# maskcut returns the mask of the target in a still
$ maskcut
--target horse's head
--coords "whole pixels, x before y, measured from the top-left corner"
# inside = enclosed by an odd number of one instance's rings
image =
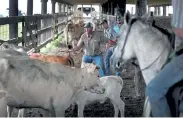
[[[137,38],[132,35],[128,35],[132,33],[130,30],[132,25],[135,20],[131,19],[130,13],[127,10],[127,13],[125,13],[124,18],[124,24],[121,26],[119,39],[118,40],[116,48],[115,47],[114,52],[111,58],[111,63],[113,67],[113,69],[121,69],[121,68],[123,64],[124,63],[128,60],[134,57],[135,56],[133,47],[132,43],[132,39]]]
[[[148,63],[150,63],[157,59],[151,58],[152,59],[147,59],[145,58],[149,58],[150,53],[156,57],[158,57],[159,53],[160,52],[165,49],[169,50],[169,41],[167,40],[168,36],[160,30],[152,25],[152,21],[149,19],[148,15],[146,15],[140,18],[139,17],[135,17],[131,18],[129,12],[126,12],[124,16],[124,24],[121,26],[119,39],[117,43],[117,45],[111,58],[111,62],[113,69],[122,69],[122,65],[128,61],[134,58],[140,59],[142,60],[137,60],[142,62],[144,66],[149,66],[142,61],[145,59],[151,62]]]

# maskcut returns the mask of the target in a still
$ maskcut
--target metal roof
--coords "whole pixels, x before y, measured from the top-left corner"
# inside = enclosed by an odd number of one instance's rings
[[[71,4],[74,4],[72,5],[77,4],[99,4],[107,2],[109,0],[56,0],[59,1]],[[169,5],[171,4],[171,0],[148,0],[148,5],[151,5],[149,6],[154,5],[160,5],[164,4]],[[135,4],[135,1],[137,0],[127,0],[127,4]]]

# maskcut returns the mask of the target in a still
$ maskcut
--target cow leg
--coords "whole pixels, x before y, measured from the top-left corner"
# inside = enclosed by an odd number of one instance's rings
[[[7,106],[7,113],[8,117],[11,117],[11,114],[13,110],[13,107]]]
[[[4,92],[0,92],[0,117],[7,117],[7,108],[6,110],[7,106],[6,97],[6,93]]]
[[[23,117],[24,115],[24,113],[25,109],[23,108],[21,109],[19,109],[18,113],[18,117]]]
[[[84,103],[78,103],[78,117],[84,117],[83,113],[84,111],[84,106],[85,108]]]
[[[111,102],[113,105],[115,113],[114,111],[115,114],[114,117],[118,117],[119,111],[119,109],[115,102],[112,100],[111,101]]]
[[[63,109],[59,107],[58,107],[56,108],[55,109],[55,113],[56,117],[64,117],[65,113],[65,109]]]

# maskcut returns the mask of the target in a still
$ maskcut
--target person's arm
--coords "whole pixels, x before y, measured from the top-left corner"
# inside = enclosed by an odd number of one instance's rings
[[[176,36],[181,37],[182,40],[183,36],[183,28],[173,28],[173,30],[176,35]]]
[[[175,33],[177,37],[181,37],[182,40],[183,38],[183,11],[182,13],[183,7],[182,8],[183,2],[183,0],[172,0],[173,13],[172,18],[172,24],[173,30]]]
[[[101,32],[100,35],[100,39],[102,43],[107,43],[109,39],[105,36],[104,35],[105,32]]]
[[[111,32],[113,38],[111,39],[112,41],[117,42],[117,39],[119,35],[112,29]]]
[[[74,52],[79,50],[83,47],[84,43],[83,40],[83,36],[81,36],[81,37],[77,45],[77,46],[70,50],[68,51],[70,52]]]

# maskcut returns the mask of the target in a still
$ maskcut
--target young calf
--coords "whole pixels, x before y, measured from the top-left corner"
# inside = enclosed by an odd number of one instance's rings
[[[120,95],[121,91],[123,87],[123,81],[121,77],[117,76],[103,76],[105,77],[101,77],[100,80],[101,86],[105,88],[105,92],[103,94],[89,91],[84,90],[76,94],[73,99],[77,103],[78,107],[78,117],[83,117],[83,115],[84,107],[88,104],[90,104],[94,102],[99,101],[100,103],[104,103],[107,98],[111,101],[114,107],[115,113],[114,117],[118,117],[119,111],[120,110],[121,117],[125,117],[124,116],[125,103],[121,100]]]

